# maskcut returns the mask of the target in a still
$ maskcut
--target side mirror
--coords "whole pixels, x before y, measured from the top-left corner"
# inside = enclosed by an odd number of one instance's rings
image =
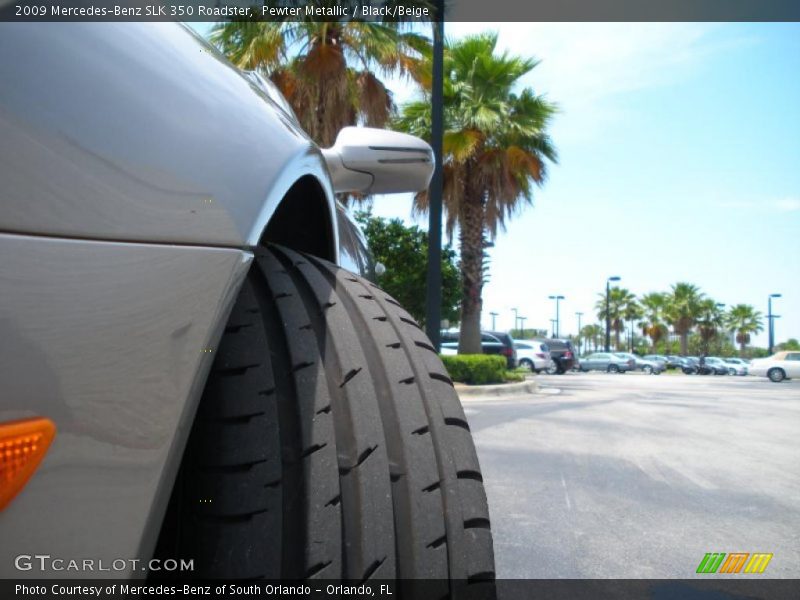
[[[367,194],[381,194],[420,191],[426,189],[432,176],[434,166],[432,149],[426,142],[414,136],[387,130],[357,127],[346,127],[340,131],[333,147],[321,150],[331,175],[334,192],[355,192]]]

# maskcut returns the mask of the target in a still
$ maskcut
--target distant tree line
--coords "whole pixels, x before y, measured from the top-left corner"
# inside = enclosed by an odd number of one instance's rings
[[[581,329],[580,336],[592,349],[602,348],[604,344],[606,316],[610,321],[610,328],[613,335],[613,347],[617,350],[636,349],[654,353],[687,355],[707,353],[729,355],[736,351],[733,340],[737,345],[740,356],[747,356],[751,337],[764,329],[764,315],[749,304],[738,304],[728,307],[703,293],[698,286],[685,282],[678,282],[665,292],[651,292],[638,297],[625,288],[616,286],[611,288],[608,301],[605,292],[601,292],[595,306],[600,323],[587,325]],[[627,339],[622,339],[622,333],[627,329],[632,335]]]

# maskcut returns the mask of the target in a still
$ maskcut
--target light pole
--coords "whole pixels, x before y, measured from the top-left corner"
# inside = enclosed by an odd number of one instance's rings
[[[771,355],[773,351],[774,341],[774,321],[775,317],[772,313],[772,309],[771,305],[772,301],[772,298],[779,298],[783,295],[779,293],[774,293],[769,295],[768,300],[768,353]]]
[[[615,282],[621,279],[619,276],[613,276],[608,278],[607,277],[606,294],[606,317],[605,340],[605,352],[610,352],[610,282],[613,281]]]
[[[559,332],[559,301],[565,299],[565,297],[561,295],[552,295],[547,298],[555,300],[556,306],[556,314],[554,336],[556,338],[558,338]]]
[[[492,331],[496,330],[496,318],[499,314],[499,313],[491,311],[490,310],[490,315],[492,319]]]
[[[429,201],[428,206],[429,220],[428,233],[429,239],[428,248],[426,282],[426,331],[436,351],[440,350],[441,306],[441,244],[443,177],[443,80],[444,10],[444,0],[435,0],[436,20],[433,24],[432,74],[431,97],[431,144],[434,156],[434,171],[430,184],[428,196]]]
[[[727,304],[723,303],[718,302],[714,305],[722,312],[726,305]],[[724,328],[724,323],[725,321],[724,316],[723,314],[722,322]],[[716,330],[716,326],[715,329],[715,338],[717,335]],[[721,346],[720,344],[720,348],[721,350]]]
[[[554,319],[550,319],[551,324],[552,336],[554,338],[556,338],[556,329],[555,331],[556,325],[556,320]]]
[[[583,313],[581,312],[574,312],[578,319],[578,336],[579,346],[578,350],[581,355],[583,354],[582,348],[583,340],[581,332],[581,320]]]
[[[514,326],[512,331],[517,329],[518,319],[518,310],[519,309],[515,308],[510,309],[514,312]]]

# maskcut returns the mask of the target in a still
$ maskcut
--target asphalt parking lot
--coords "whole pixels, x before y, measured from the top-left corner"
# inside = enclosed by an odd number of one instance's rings
[[[464,405],[475,438],[484,475],[494,532],[498,578],[692,578],[705,552],[765,552],[775,554],[764,574],[774,578],[800,578],[800,380],[775,384],[753,377],[570,373],[562,376],[539,376],[540,394],[492,399],[465,399]]]

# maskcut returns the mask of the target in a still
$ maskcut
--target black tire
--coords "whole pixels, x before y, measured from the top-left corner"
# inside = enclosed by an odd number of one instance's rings
[[[770,381],[777,383],[783,381],[786,377],[785,371],[780,368],[776,367],[771,369],[767,372],[767,376]]]
[[[545,370],[546,373],[551,375],[560,373],[560,369],[555,362],[551,364]]]
[[[614,364],[610,364],[607,368],[607,372],[612,373],[619,373],[620,369],[618,365]]]
[[[536,372],[536,370],[532,361],[528,359],[521,359],[519,362],[519,366],[528,369],[532,372]]]
[[[438,579],[425,585],[430,598],[477,593],[482,597],[494,597],[493,545],[483,480],[468,424],[453,385],[429,340],[405,310],[378,287],[332,264],[282,248],[259,249],[222,338],[195,420],[172,502],[182,533],[170,551],[195,558],[194,578],[344,579],[358,581],[374,579]]]
[[[653,369],[650,365],[647,365],[643,366],[642,370],[645,374],[650,375],[653,373]]]

